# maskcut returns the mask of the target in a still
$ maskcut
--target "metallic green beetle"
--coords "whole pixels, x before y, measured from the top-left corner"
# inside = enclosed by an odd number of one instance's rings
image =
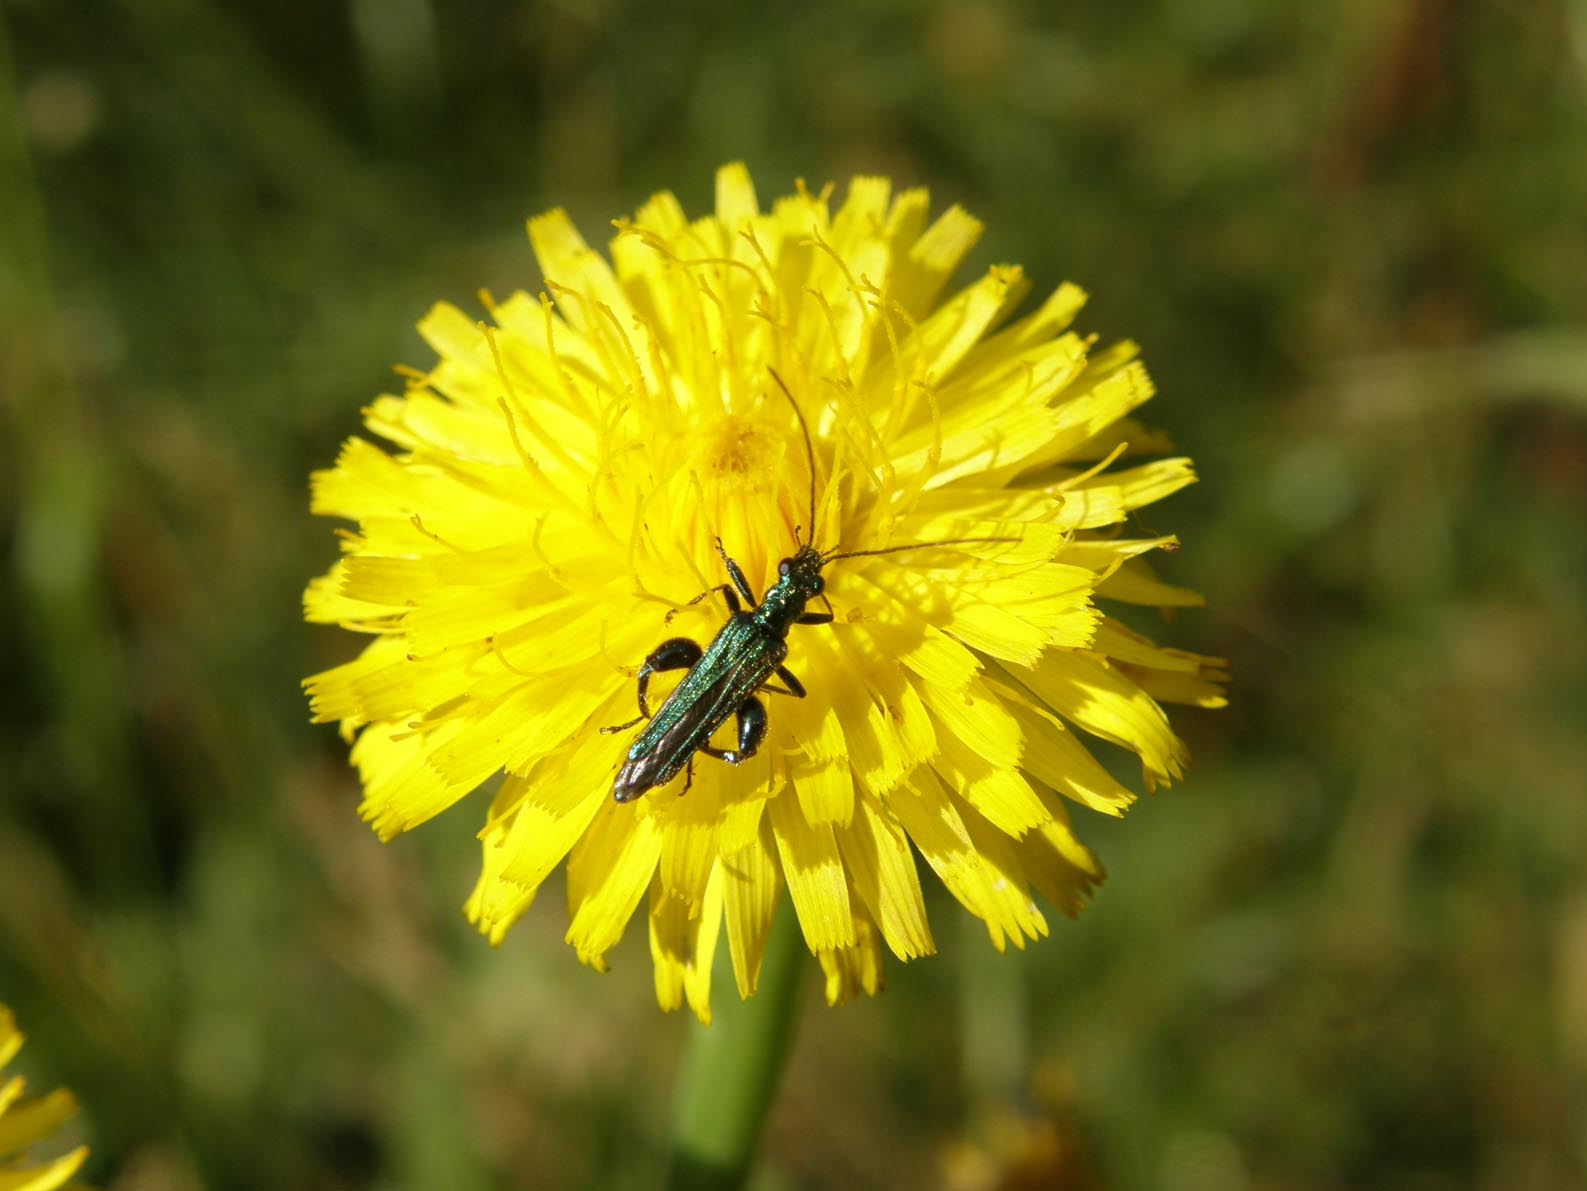
[[[728,556],[719,538],[716,545],[733,583],[719,587],[730,607],[730,617],[705,650],[688,638],[673,638],[661,644],[648,656],[638,672],[639,719],[602,731],[621,731],[646,718],[650,721],[631,746],[612,786],[617,802],[628,802],[665,783],[689,766],[697,751],[734,765],[754,756],[767,732],[767,713],[755,694],[764,689],[804,698],[804,687],[785,665],[788,632],[793,624],[814,625],[831,623],[832,612],[805,612],[806,602],[822,594],[824,583],[820,571],[829,559],[807,543],[779,565],[779,580],[758,601],[740,567]],[[689,672],[653,716],[647,704],[648,681],[656,672],[689,668]],[[718,749],[708,742],[715,731],[731,717],[737,717],[737,749]],[[767,685],[774,675],[784,683],[782,689]],[[739,594],[754,607],[747,613],[739,602]]]

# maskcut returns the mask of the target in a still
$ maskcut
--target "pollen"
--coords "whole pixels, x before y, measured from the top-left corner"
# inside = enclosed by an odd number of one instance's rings
[[[776,485],[778,468],[786,452],[787,440],[783,431],[753,417],[727,415],[705,429],[695,464],[702,485],[716,485],[739,491],[767,492]]]

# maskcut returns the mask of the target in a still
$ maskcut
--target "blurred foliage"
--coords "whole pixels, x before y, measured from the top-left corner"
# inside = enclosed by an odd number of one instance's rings
[[[1166,570],[1209,593],[1209,608],[1153,631],[1234,663],[1232,709],[1176,716],[1199,756],[1189,781],[1118,823],[1080,823],[1113,872],[1094,907],[1026,955],[999,958],[938,899],[943,958],[899,968],[881,1000],[808,1015],[766,1142],[762,1187],[1559,1188],[1587,1183],[1587,375],[1587,11],[1578,0],[1412,0],[1287,7],[1249,0],[1062,6],[1024,2],[788,4],[350,0],[345,6],[217,0],[8,0],[0,9],[0,671],[0,992],[32,1032],[27,1061],[83,1098],[97,1183],[121,1191],[275,1188],[639,1188],[655,1183],[683,1023],[654,1010],[641,928],[605,979],[581,970],[561,942],[563,910],[549,894],[498,953],[474,938],[457,914],[477,861],[467,809],[383,849],[357,822],[343,745],[308,723],[297,680],[350,654],[348,639],[299,625],[300,585],[334,556],[328,527],[306,517],[304,488],[399,362],[428,363],[411,323],[434,301],[538,285],[521,219],[565,203],[590,235],[661,187],[703,210],[717,163],[743,157],[767,197],[792,184],[880,171],[972,208],[990,227],[975,264],[1018,259],[1043,286],[1070,277],[1094,291],[1086,328],[1140,339],[1163,394],[1146,412],[1197,459],[1205,482],[1151,516],[1186,542]]]

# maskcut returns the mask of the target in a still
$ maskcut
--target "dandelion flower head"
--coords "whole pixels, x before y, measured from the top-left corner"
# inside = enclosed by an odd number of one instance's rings
[[[79,1146],[52,1160],[37,1161],[27,1158],[28,1149],[45,1141],[76,1113],[77,1104],[70,1092],[61,1088],[39,1097],[28,1097],[22,1075],[5,1076],[5,1071],[21,1049],[24,1039],[9,1008],[0,1004],[0,1187],[8,1191],[51,1191],[66,1186],[87,1159],[87,1147]]]
[[[487,323],[440,304],[419,325],[439,360],[365,411],[375,443],[355,437],[312,483],[313,511],[346,520],[342,558],[305,593],[307,618],[368,634],[360,656],[307,681],[316,720],[339,723],[363,783],[362,813],[384,839],[414,827],[496,779],[481,831],[483,868],[466,913],[497,942],[565,860],[569,945],[597,969],[643,905],[659,1002],[709,1017],[709,974],[723,930],[740,995],[752,994],[772,917],[785,890],[833,1001],[880,986],[884,950],[904,960],[933,952],[919,861],[985,926],[998,950],[1048,933],[1037,899],[1072,915],[1104,872],[1070,829],[1071,805],[1118,816],[1134,798],[1091,754],[1093,740],[1137,754],[1147,789],[1178,778],[1186,758],[1160,703],[1221,704],[1216,661],[1156,646],[1102,610],[1106,602],[1167,607],[1200,599],[1157,578],[1141,557],[1176,541],[1126,529],[1129,514],[1193,481],[1188,459],[1161,456],[1167,444],[1128,417],[1154,391],[1131,343],[1104,346],[1070,329],[1085,295],[1067,284],[1016,318],[1029,286],[1018,267],[997,266],[949,297],[943,295],[982,227],[957,206],[929,222],[926,192],[856,177],[840,203],[801,187],[764,210],[742,165],[718,171],[715,213],[692,221],[669,193],[615,224],[609,259],[587,245],[561,210],[528,222],[545,292],[483,299]],[[621,804],[611,785],[631,736],[599,732],[634,715],[636,669],[658,642],[681,634],[706,644],[727,616],[721,597],[689,601],[727,582],[716,539],[763,594],[801,541],[845,553],[967,538],[982,541],[832,561],[824,572],[834,623],[790,630],[788,662],[808,696],[764,693],[770,728],[758,755],[736,766],[699,756],[692,773]],[[678,676],[661,674],[651,689],[653,708]]]

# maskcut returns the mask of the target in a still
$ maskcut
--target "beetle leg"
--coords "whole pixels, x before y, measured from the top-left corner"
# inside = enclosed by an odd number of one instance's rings
[[[715,542],[717,551],[723,560],[730,577],[740,593],[751,605],[758,605],[760,601],[753,591],[738,564],[727,555],[720,537]]]
[[[754,756],[763,742],[767,731],[767,715],[765,709],[757,699],[751,697],[745,699],[737,709],[738,748],[734,750],[719,749],[707,744],[701,747],[700,751],[729,764],[740,764]]]
[[[731,585],[724,584],[710,588],[688,601],[684,607],[692,607],[716,592],[722,593],[731,613],[736,613],[742,610],[737,595]],[[669,610],[664,617],[664,622],[670,624],[672,620],[682,609],[676,607]]]
[[[826,605],[827,611],[823,612],[805,613],[796,619],[795,623],[803,625],[821,625],[831,623],[836,616],[828,597],[822,591],[821,598]]]
[[[758,690],[782,694],[800,698],[806,697],[807,692],[803,685],[786,667],[778,666],[775,671],[778,677],[784,682],[785,686],[781,687],[772,685],[769,681],[761,684]]]
[[[805,688],[793,673],[784,666],[777,666],[776,673],[788,688],[788,693],[796,697],[803,698],[807,693]]]
[[[803,614],[796,619],[795,623],[801,625],[823,625],[832,623],[835,614],[828,612],[812,612]]]
[[[649,655],[638,671],[637,700],[641,715],[624,724],[604,727],[600,730],[605,735],[629,729],[642,720],[651,718],[647,697],[649,681],[652,675],[657,672],[689,668],[699,661],[703,651],[696,641],[686,638],[673,638],[664,642]]]
[[[638,704],[644,718],[651,718],[646,696],[650,677],[658,672],[690,668],[701,659],[703,651],[700,645],[691,639],[682,637],[666,640],[650,654],[639,670],[637,692]]]

